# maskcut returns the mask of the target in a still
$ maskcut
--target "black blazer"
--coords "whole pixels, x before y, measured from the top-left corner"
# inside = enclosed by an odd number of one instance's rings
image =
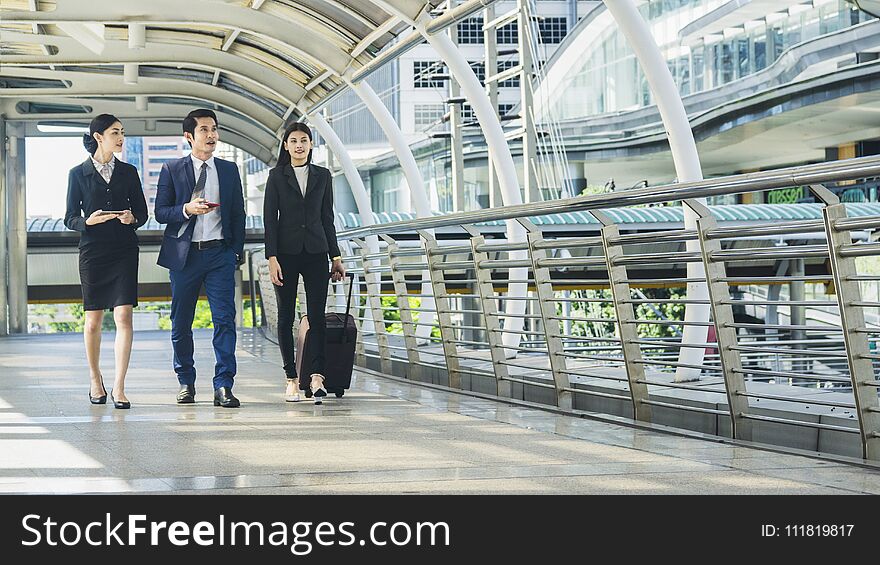
[[[136,167],[116,159],[109,185],[95,168],[90,157],[83,163],[71,169],[69,174],[66,212],[63,224],[69,229],[80,232],[80,248],[93,244],[110,244],[122,247],[138,244],[138,240],[135,230],[146,223],[148,218],[148,211],[139,176]],[[84,222],[97,209],[110,210],[121,210],[130,209],[135,218],[135,223],[127,225],[123,224],[115,218],[103,223],[89,226]]]
[[[330,259],[340,255],[334,223],[332,178],[330,170],[310,163],[305,197],[301,191],[291,164],[275,167],[270,171],[265,190],[264,203],[264,225],[266,258],[282,254],[298,254],[304,251],[310,253],[327,253]]]

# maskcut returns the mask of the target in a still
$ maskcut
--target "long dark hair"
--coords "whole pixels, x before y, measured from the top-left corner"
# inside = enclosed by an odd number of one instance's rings
[[[284,144],[292,133],[296,131],[302,132],[306,134],[311,142],[313,138],[311,130],[307,125],[301,122],[294,122],[287,127],[282,138],[282,141],[276,166],[283,167],[291,163],[290,155],[287,149],[285,149]],[[311,162],[313,149],[310,149],[305,163],[310,164]]]
[[[86,150],[90,155],[94,155],[98,148],[98,143],[94,136],[95,132],[103,135],[105,131],[111,127],[115,123],[120,121],[114,115],[108,114],[101,114],[92,119],[89,126],[89,133],[83,135],[83,144]]]

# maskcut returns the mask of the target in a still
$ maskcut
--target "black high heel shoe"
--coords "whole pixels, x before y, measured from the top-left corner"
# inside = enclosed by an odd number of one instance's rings
[[[112,389],[110,392],[110,397],[113,403],[115,409],[130,409],[131,405],[130,401],[117,401],[112,395]]]
[[[107,400],[107,393],[105,388],[102,382],[102,389],[104,390],[104,394],[100,396],[96,397],[91,396],[91,391],[89,391],[89,399],[91,404],[97,405],[101,405],[106,404]]]

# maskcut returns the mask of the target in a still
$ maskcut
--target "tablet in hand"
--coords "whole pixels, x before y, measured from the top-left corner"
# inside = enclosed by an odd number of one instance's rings
[[[116,211],[102,210],[99,215],[122,215],[128,212],[124,210],[120,211]]]

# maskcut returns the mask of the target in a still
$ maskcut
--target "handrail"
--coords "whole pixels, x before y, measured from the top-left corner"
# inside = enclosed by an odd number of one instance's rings
[[[360,238],[373,235],[404,232],[552,214],[637,205],[743,193],[764,190],[880,176],[880,156],[871,156],[831,162],[713,178],[700,181],[677,183],[596,195],[589,195],[570,198],[454,213],[443,216],[401,221],[356,228],[339,232],[341,238]]]

